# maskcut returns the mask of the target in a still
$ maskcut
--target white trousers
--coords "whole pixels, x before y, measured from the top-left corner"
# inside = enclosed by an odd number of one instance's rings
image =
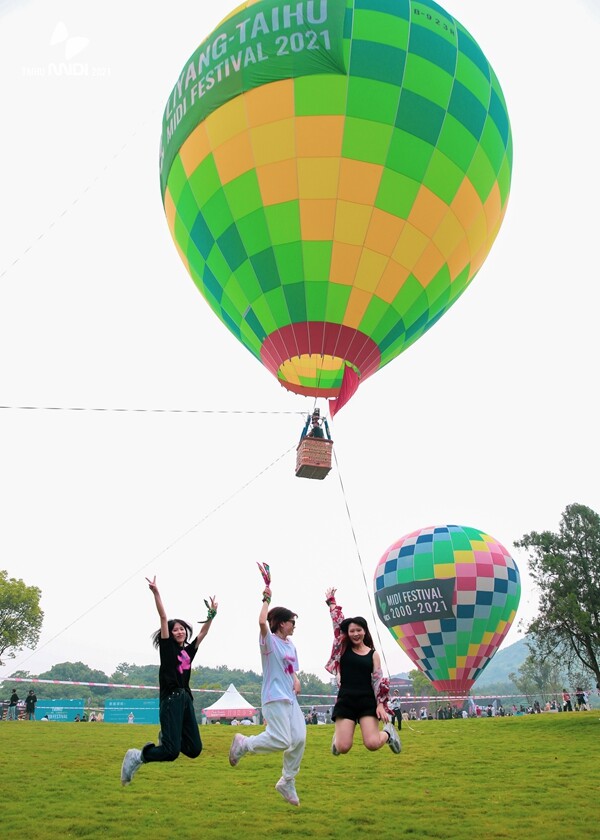
[[[303,713],[296,701],[292,703],[288,701],[272,701],[262,707],[263,716],[266,721],[266,729],[259,735],[246,737],[244,747],[245,751],[252,754],[265,754],[283,750],[283,776],[286,780],[293,779],[299,771],[302,757],[305,749],[306,737],[306,725]]]

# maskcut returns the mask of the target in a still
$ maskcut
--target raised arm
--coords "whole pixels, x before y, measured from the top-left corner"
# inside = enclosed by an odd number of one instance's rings
[[[267,616],[271,600],[271,589],[267,584],[262,594],[262,606],[259,615],[259,620],[260,634],[262,638],[266,637],[269,631]]]
[[[342,651],[342,634],[340,629],[340,625],[344,618],[343,612],[341,606],[337,605],[335,596],[336,588],[331,587],[326,590],[326,603],[329,608],[333,627],[334,639],[330,658],[325,667],[328,672],[335,675],[339,675],[339,663]]]
[[[344,618],[342,607],[337,604],[335,596],[336,588],[331,587],[326,590],[326,603],[329,608],[333,627],[334,635],[335,638],[339,637],[340,633],[340,625]]]
[[[209,631],[213,620],[217,616],[218,604],[214,596],[210,596],[210,603],[205,599],[205,604],[208,610],[207,618],[203,623],[194,643],[197,649]]]
[[[168,620],[156,582],[156,575],[152,580],[146,578],[150,589],[154,596],[156,606],[160,619],[160,634],[161,638],[169,638]]]

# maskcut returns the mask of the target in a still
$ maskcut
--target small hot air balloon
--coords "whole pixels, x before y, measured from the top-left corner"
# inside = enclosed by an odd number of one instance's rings
[[[353,395],[359,383],[391,361],[424,334],[460,296],[478,272],[497,235],[505,213],[511,180],[512,142],[508,114],[500,85],[483,52],[464,27],[432,0],[306,0],[248,0],[239,6],[203,41],[186,63],[169,97],[164,114],[160,154],[160,183],[166,218],[181,259],[213,311],[244,346],[292,393],[331,399],[331,415]]]
[[[498,541],[477,529],[455,525],[426,527],[406,535],[389,547],[380,560],[375,571],[374,590],[378,615],[411,660],[431,681],[435,689],[455,695],[467,694],[503,641],[515,617],[520,598],[520,577],[515,561]]]

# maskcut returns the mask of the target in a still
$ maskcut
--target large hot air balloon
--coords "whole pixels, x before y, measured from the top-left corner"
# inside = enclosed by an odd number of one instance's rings
[[[332,414],[369,377],[421,337],[461,295],[483,264],[503,221],[511,184],[512,139],[505,101],[496,76],[475,40],[451,15],[431,0],[248,0],[239,6],[202,42],[182,69],[165,108],[161,140],[160,181],[166,217],[178,251],[194,282],[223,323],[287,389],[298,394],[332,398]]]
[[[374,589],[378,615],[415,665],[429,677],[435,689],[457,695],[467,693],[502,643],[515,617],[520,598],[520,576],[515,562],[503,546],[492,537],[474,528],[448,525],[439,527],[426,527],[406,535],[389,547],[380,560],[375,572]]]

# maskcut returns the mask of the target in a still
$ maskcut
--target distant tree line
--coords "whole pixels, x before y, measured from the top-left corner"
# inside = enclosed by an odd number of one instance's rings
[[[112,674],[108,675],[102,671],[91,668],[82,662],[63,662],[55,665],[46,672],[34,675],[27,671],[14,671],[13,677],[27,680],[32,679],[55,680],[88,683],[102,683],[153,686],[158,687],[158,665],[133,665],[121,662]],[[211,668],[200,665],[191,671],[190,688],[209,690],[193,694],[197,709],[205,708],[215,702],[232,683],[247,701],[259,707],[262,679],[261,675],[251,670],[233,669],[226,666]],[[107,698],[116,699],[158,695],[154,689],[138,689],[95,686],[20,682],[16,683],[9,678],[0,683],[0,698],[8,698],[13,687],[17,687],[17,693],[24,697],[30,688],[34,688],[39,699],[70,699],[83,698],[88,706],[103,707]],[[320,696],[335,693],[331,683],[325,683],[313,674],[300,672],[302,691],[301,705],[333,702],[329,700],[318,700]]]

